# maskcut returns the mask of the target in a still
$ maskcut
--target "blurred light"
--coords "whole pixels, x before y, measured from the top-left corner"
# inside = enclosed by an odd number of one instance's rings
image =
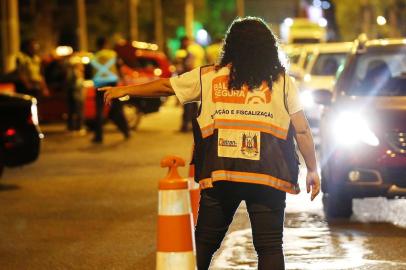
[[[85,80],[83,83],[83,87],[85,88],[89,88],[94,87],[94,83],[93,80]]]
[[[176,71],[176,66],[172,65],[169,66],[169,71],[173,73]]]
[[[324,18],[320,18],[318,21],[319,26],[324,27],[326,27],[328,25],[328,21]]]
[[[288,18],[285,19],[283,23],[287,26],[289,27],[293,25],[293,19],[288,17]]]
[[[319,19],[323,17],[323,12],[321,8],[319,7],[313,6],[309,6],[308,11],[308,16],[311,21],[316,23],[320,20]]]
[[[158,48],[159,48],[157,44],[151,44],[150,47],[151,50],[158,50]]]
[[[5,132],[6,137],[7,136],[10,137],[15,135],[16,134],[16,130],[11,128],[9,129]]]
[[[301,103],[306,107],[310,107],[314,105],[314,101],[313,96],[311,92],[312,91],[305,91],[301,93],[300,96]]]
[[[73,51],[72,47],[68,46],[58,46],[55,50],[56,55],[59,56],[67,56],[72,54],[73,52]]]
[[[278,57],[280,61],[285,68],[289,68],[289,62],[288,58],[286,54],[283,49],[282,51],[281,49],[279,50],[278,51]]]
[[[350,171],[348,176],[349,176],[350,181],[355,182],[359,180],[360,178],[360,172],[358,171]]]
[[[382,25],[381,26],[386,24],[386,22],[387,22],[385,17],[381,16],[378,16],[376,20],[378,25]]]
[[[131,98],[130,97],[129,95],[125,95],[125,96],[119,98],[120,101],[127,101]]]
[[[36,104],[32,104],[31,107],[31,118],[34,125],[38,125],[39,124],[38,115],[37,105]]]
[[[209,37],[208,33],[205,29],[201,29],[197,31],[196,36],[196,40],[199,44],[203,45],[207,45],[209,42]]]
[[[311,75],[310,74],[306,74],[304,77],[304,81],[307,82],[311,81]]]
[[[322,1],[321,5],[322,9],[329,9],[331,6],[331,4],[327,1]]]
[[[322,2],[319,0],[313,0],[313,6],[314,6],[318,8],[320,8],[322,6]]]
[[[366,121],[358,113],[354,112],[344,112],[339,114],[335,122],[334,129],[335,138],[340,144],[345,145],[353,145],[359,142],[363,142],[369,145],[374,146],[379,146],[379,140],[373,132],[368,126]]]
[[[137,41],[133,41],[132,44],[132,46],[138,49],[142,49],[153,50],[158,50],[158,48],[159,48],[157,44],[154,44],[145,42]]]
[[[88,56],[84,56],[83,58],[82,56],[81,62],[84,64],[89,64],[90,62],[90,58]]]
[[[155,76],[158,76],[162,75],[162,70],[159,68],[155,68],[153,72]]]

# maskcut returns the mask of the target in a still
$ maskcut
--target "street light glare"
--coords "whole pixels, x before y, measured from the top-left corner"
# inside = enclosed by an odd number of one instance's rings
[[[293,19],[291,18],[287,18],[284,20],[284,24],[289,27],[293,25]]]
[[[378,25],[382,25],[381,26],[386,24],[387,22],[386,18],[383,16],[378,16],[376,20]]]
[[[320,18],[318,22],[319,26],[324,27],[325,27],[329,24],[328,23],[327,19],[324,18]]]

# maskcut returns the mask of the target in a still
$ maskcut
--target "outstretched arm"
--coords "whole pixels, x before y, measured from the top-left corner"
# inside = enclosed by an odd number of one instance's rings
[[[113,87],[103,87],[98,89],[98,91],[104,91],[104,99],[107,104],[110,104],[112,99],[119,98],[128,95],[132,96],[147,97],[157,97],[175,95],[174,91],[170,83],[169,79],[163,78],[143,84],[138,85],[134,85]]]
[[[291,115],[291,120],[293,125],[295,129],[295,135],[298,146],[301,153],[305,161],[307,169],[306,185],[308,194],[311,190],[311,201],[317,196],[320,191],[320,180],[317,169],[317,165],[314,145],[312,136],[310,128],[306,118],[302,110],[298,112]]]

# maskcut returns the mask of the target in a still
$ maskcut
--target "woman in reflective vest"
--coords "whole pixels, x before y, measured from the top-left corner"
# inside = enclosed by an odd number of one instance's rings
[[[307,167],[306,186],[312,200],[318,195],[320,187],[312,135],[298,98],[296,87],[289,76],[285,75],[285,70],[278,55],[278,45],[275,37],[267,25],[260,18],[248,17],[235,20],[227,31],[219,65],[197,68],[180,76],[169,79],[162,79],[142,85],[123,87],[103,88],[105,101],[109,102],[114,98],[126,95],[147,96],[167,96],[175,94],[182,103],[191,102],[201,102],[198,116],[194,124],[194,132],[195,146],[194,161],[196,169],[195,180],[199,182],[202,189],[198,220],[195,232],[198,270],[208,269],[214,252],[219,248],[241,200],[245,201],[250,218],[253,234],[253,242],[258,255],[258,269],[284,269],[284,257],[282,247],[282,241],[286,192],[294,194],[298,194],[298,162],[293,141],[294,137]]]

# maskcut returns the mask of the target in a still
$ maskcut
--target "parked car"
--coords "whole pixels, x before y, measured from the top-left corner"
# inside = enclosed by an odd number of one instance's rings
[[[117,44],[115,48],[119,57],[123,60],[123,65],[121,65],[121,71],[122,79],[121,84],[125,85],[134,84],[139,84],[160,78],[170,78],[175,71],[175,68],[164,53],[158,50],[158,46],[156,44],[134,41],[133,43],[125,42]],[[123,109],[130,127],[133,129],[137,128],[143,115],[150,113],[157,112],[165,98],[148,98],[130,97],[125,103]]]
[[[122,62],[120,66],[120,72],[122,76],[120,83],[122,85],[137,84],[147,82],[160,77],[170,77],[174,70],[167,57],[163,52],[159,51],[156,44],[134,41],[136,42],[123,42],[119,44],[114,48]],[[50,89],[50,95],[46,97],[41,97],[39,101],[39,112],[41,121],[54,121],[66,118],[67,111],[66,90],[63,83],[64,79],[64,58],[56,57],[47,61],[44,70],[48,85]],[[92,72],[90,64],[92,53],[86,52],[79,52],[67,57],[78,58],[83,63],[85,72],[84,99],[84,115],[87,123],[91,127],[96,114],[95,103],[95,98],[96,90],[91,82]],[[141,98],[130,98],[129,100],[121,99],[125,103],[124,112],[130,126],[134,129],[138,125],[142,115],[145,114],[158,111],[161,104],[162,100],[158,98],[151,99]],[[106,106],[105,113],[107,115],[108,109]]]
[[[40,142],[42,135],[39,128],[37,112],[36,99],[30,96],[17,94],[5,91],[0,91],[0,177],[2,174],[4,166],[19,166],[33,162],[38,158],[40,151]]]
[[[325,208],[329,216],[336,217],[349,217],[352,212],[352,199],[357,198],[381,196],[389,197],[406,196],[406,40],[381,39],[383,40],[356,41],[354,50],[350,55],[332,93],[328,89],[316,91],[314,96],[316,101],[323,104],[325,108],[321,121],[321,161],[322,190],[325,194]]]
[[[321,43],[314,47],[311,59],[305,69],[303,77],[299,84],[300,94],[302,102],[305,108],[306,115],[309,121],[312,126],[318,127],[322,108],[322,106],[314,103],[312,92],[315,90],[322,88],[332,91],[336,80],[336,76],[339,68],[343,66],[353,46],[353,42],[341,42],[339,43]]]

